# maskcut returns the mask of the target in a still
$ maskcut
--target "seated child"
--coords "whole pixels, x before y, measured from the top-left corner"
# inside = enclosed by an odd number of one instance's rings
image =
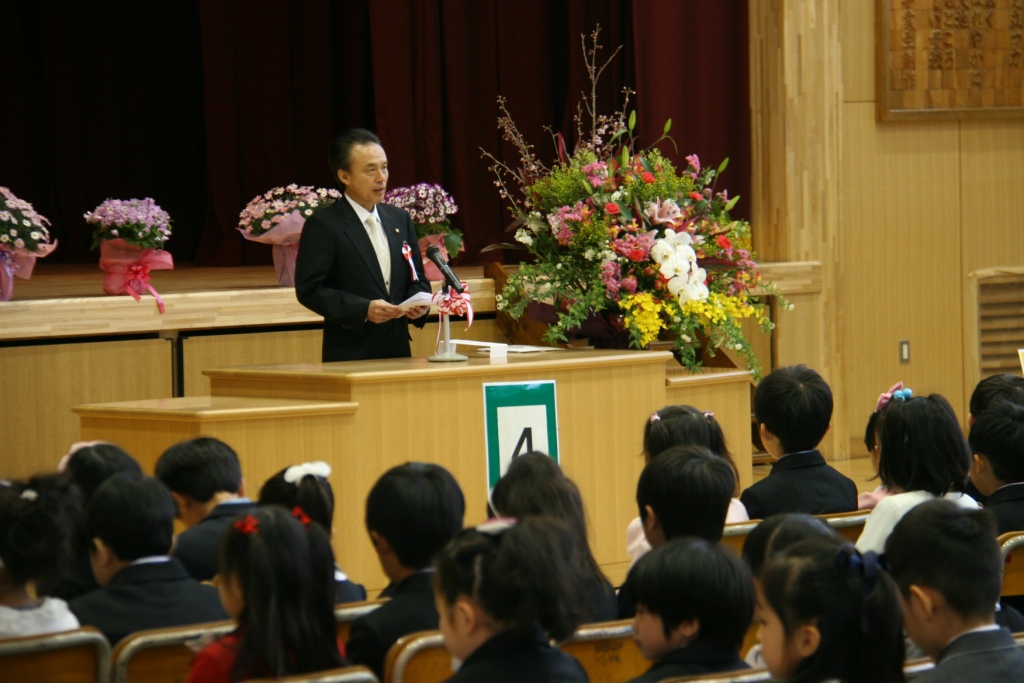
[[[710,411],[701,411],[689,405],[669,405],[653,413],[644,425],[643,452],[647,462],[672,446],[699,445],[706,447],[729,462],[736,469],[726,445],[724,434],[718,422]],[[627,528],[627,551],[633,564],[651,548],[644,535],[640,518],[636,517]],[[726,524],[742,522],[749,520],[746,509],[735,496],[731,500],[726,519]]]
[[[980,381],[973,390],[969,403],[969,412],[967,422],[969,429],[979,417],[987,410],[990,405],[998,401],[1005,401],[1019,405],[1024,405],[1024,377],[1005,373],[991,376]],[[981,505],[985,505],[986,497],[978,490],[973,481],[969,478],[964,492],[973,498]]]
[[[428,463],[405,463],[384,473],[371,490],[367,498],[365,523],[382,568],[391,583],[380,595],[390,600],[385,604],[353,622],[347,644],[347,654],[352,663],[364,665],[381,675],[386,653],[399,638],[412,632],[438,629],[438,613],[433,599],[432,562],[436,554],[462,529],[465,506],[463,494],[453,476],[441,466]]]
[[[91,544],[91,561],[94,575],[101,588],[73,600],[69,605],[81,624],[97,627],[113,645],[134,631],[194,624],[226,619],[226,615],[216,599],[216,589],[191,579],[180,562],[169,557],[173,535],[174,505],[169,492],[159,481],[137,474],[122,473],[110,478],[97,489],[86,509],[84,527]]]
[[[697,538],[683,538],[668,542],[642,557],[630,570],[626,584],[636,604],[634,623],[635,639],[644,657],[655,662],[646,674],[633,679],[631,683],[655,683],[669,677],[716,673],[750,668],[739,656],[739,650],[753,614],[754,591],[749,569],[728,548]]]
[[[62,599],[49,597],[38,598],[29,591],[29,583],[58,571],[62,561],[66,556],[68,536],[74,512],[66,481],[58,477],[37,477],[26,483],[0,483],[0,638],[37,635],[76,629],[80,624]]]
[[[1024,406],[1002,401],[993,405],[974,421],[969,434],[969,443],[973,452],[970,478],[987,501],[985,509],[991,512],[996,521],[998,534],[1014,531],[1024,531]]]
[[[347,666],[339,651],[333,607],[334,579],[333,557],[328,538],[319,525],[310,523],[308,516],[298,517],[278,506],[265,506],[239,517],[228,526],[218,547],[218,587],[224,611],[239,625],[236,630],[203,649],[194,659],[187,683],[227,683],[252,679],[277,678]]]
[[[904,386],[902,382],[898,382],[878,398],[875,409],[869,418],[865,431],[864,440],[865,447],[870,455],[872,467],[876,473],[874,478],[878,478],[879,454],[878,424],[882,409],[891,401],[895,392],[904,392]],[[858,510],[871,510],[876,506],[879,500],[893,494],[893,490],[883,485],[879,485],[874,491],[861,493],[858,497]]]
[[[994,609],[1000,594],[1002,561],[996,538],[994,521],[988,512],[966,510],[949,501],[934,500],[920,504],[903,517],[886,542],[886,563],[899,588],[906,630],[909,636],[925,653],[936,660],[936,668],[915,678],[916,683],[975,681],[1024,681],[1024,652],[1016,644],[1012,634],[994,624]]]
[[[754,410],[762,442],[768,453],[777,459],[767,477],[743,491],[740,497],[751,519],[763,519],[774,514],[789,512],[820,514],[847,512],[857,509],[857,488],[854,482],[827,464],[816,448],[829,429],[833,406],[832,394],[828,385],[818,373],[802,365],[778,368],[762,380],[755,391]]]
[[[42,594],[61,598],[68,601],[99,588],[92,573],[90,558],[90,541],[82,527],[84,510],[98,487],[111,476],[121,472],[141,473],[141,467],[132,457],[117,446],[106,442],[95,441],[74,443],[56,469],[69,478],[73,489],[78,492],[78,502],[81,507],[71,533],[71,553],[68,562],[60,574],[52,579],[37,584],[37,591]]]
[[[496,516],[523,519],[530,516],[551,516],[569,523],[574,532],[572,538],[579,556],[584,560],[585,568],[580,580],[584,582],[588,608],[583,616],[584,623],[614,620],[617,616],[618,604],[614,588],[604,575],[592,553],[587,536],[587,523],[581,495],[575,483],[565,475],[554,460],[542,453],[528,453],[512,460],[505,474],[496,484],[491,495],[491,505]]]
[[[264,483],[259,494],[258,505],[278,505],[290,510],[299,507],[333,539],[333,531],[334,497],[332,488],[327,478],[331,473],[331,467],[326,463],[320,461],[291,466],[280,471]],[[366,600],[367,593],[363,586],[351,581],[335,563],[335,595],[334,600],[336,604]]]
[[[589,677],[576,659],[552,646],[550,642],[568,639],[580,623],[583,596],[579,581],[579,563],[572,553],[563,552],[572,545],[572,528],[564,522],[550,517],[533,517],[520,521],[497,519],[459,533],[439,554],[435,563],[435,598],[444,645],[461,664],[448,683],[518,683],[522,681],[585,683]]]
[[[940,395],[906,398],[897,393],[881,412],[879,420],[879,475],[883,484],[896,493],[880,500],[871,512],[856,545],[861,552],[871,551],[882,552],[887,537],[901,517],[918,504],[934,498],[943,497],[963,507],[977,509],[977,503],[963,492],[971,459],[969,447],[951,405]]]
[[[214,438],[202,437],[174,445],[166,450],[156,462],[155,475],[170,491],[176,507],[178,517],[187,528],[175,540],[173,555],[181,562],[192,577],[200,581],[210,581],[216,573],[217,546],[223,531],[237,515],[250,512],[256,506],[244,497],[242,472],[236,453],[226,444]]]
[[[766,562],[756,585],[757,600],[754,619],[758,623],[762,657],[774,680],[815,683],[838,681],[845,683],[902,683],[904,648],[898,594],[892,579],[881,570],[878,556],[871,552],[861,555],[847,541],[824,538],[811,538],[800,542]]]

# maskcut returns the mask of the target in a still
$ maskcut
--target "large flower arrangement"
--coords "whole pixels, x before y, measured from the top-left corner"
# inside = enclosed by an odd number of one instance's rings
[[[438,235],[442,236],[443,245],[451,255],[456,255],[463,250],[463,236],[460,230],[451,227],[451,216],[458,212],[458,208],[453,199],[440,185],[424,183],[419,183],[411,186],[395,188],[388,191],[384,199],[385,203],[404,209],[409,213],[420,239]]]
[[[680,171],[653,146],[641,151],[634,136],[635,113],[625,116],[630,94],[627,90],[623,109],[608,117],[596,114],[596,81],[603,69],[596,66],[597,31],[591,48],[584,51],[593,91],[585,102],[591,130],[585,133],[582,107],[576,117],[579,142],[570,156],[560,135],[554,136],[560,157],[550,168],[539,161],[513,121],[503,99],[499,99],[499,128],[519,152],[521,165],[516,169],[486,152],[500,192],[515,217],[515,240],[532,254],[532,262],[523,263],[498,296],[498,308],[516,318],[538,304],[552,304],[555,313],[544,339],[550,343],[567,340],[596,318],[607,330],[627,333],[630,347],[644,348],[661,336],[671,336],[681,364],[694,370],[700,365],[696,352],[702,345],[711,353],[722,347],[737,351],[757,373],[758,363],[740,325],[745,318],[754,318],[766,332],[773,326],[751,290],[756,286],[773,291],[771,285],[761,281],[751,247],[750,225],[729,215],[737,200],[714,186],[725,165],[706,169],[695,155],[687,157],[687,167]],[[669,138],[670,120],[655,145]]]
[[[171,234],[171,220],[167,212],[160,208],[152,198],[136,199],[127,200],[107,199],[92,211],[84,214],[85,221],[95,226],[92,248],[96,248],[104,240],[121,239],[130,244],[146,248],[161,249]]]

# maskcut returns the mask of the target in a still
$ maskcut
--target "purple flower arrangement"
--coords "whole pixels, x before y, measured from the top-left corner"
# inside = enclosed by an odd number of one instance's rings
[[[104,240],[122,239],[131,244],[148,248],[161,249],[171,234],[171,220],[168,214],[158,206],[152,198],[134,199],[127,200],[107,199],[91,212],[84,214],[85,221],[95,226],[93,246],[95,249]]]
[[[420,183],[407,187],[394,188],[386,194],[384,202],[407,211],[416,227],[420,239],[433,235],[443,235],[444,245],[449,254],[456,255],[462,250],[463,238],[461,231],[451,227],[450,217],[458,212],[458,208],[453,199],[439,184]]]
[[[5,247],[10,250],[18,249],[33,253],[48,251],[51,245],[48,227],[49,221],[34,210],[32,204],[16,197],[8,188],[0,186],[0,248]]]

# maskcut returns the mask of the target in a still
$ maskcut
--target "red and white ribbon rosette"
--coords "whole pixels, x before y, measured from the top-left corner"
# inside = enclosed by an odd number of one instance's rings
[[[472,325],[474,314],[470,301],[470,293],[466,282],[460,281],[464,293],[460,294],[447,287],[433,294],[432,303],[436,303],[439,314],[465,316],[468,322],[466,330]],[[436,346],[440,339],[442,325],[439,325]]]
[[[44,257],[57,248],[57,242],[52,244],[39,244],[37,251],[33,251],[5,246],[0,246],[0,301],[9,301],[13,295],[13,278],[17,277],[30,280],[37,258]]]
[[[170,253],[162,250],[150,248],[142,248],[118,239],[102,241],[100,245],[101,251],[100,268],[106,272],[104,279],[104,292],[110,295],[130,294],[136,301],[141,301],[141,295],[148,291],[156,300],[160,314],[165,313],[165,305],[159,294],[150,283],[150,270],[173,269],[173,259]]]

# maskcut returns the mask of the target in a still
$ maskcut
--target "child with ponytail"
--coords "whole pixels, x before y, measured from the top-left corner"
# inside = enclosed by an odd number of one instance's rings
[[[289,510],[299,507],[333,539],[334,496],[332,488],[327,478],[331,473],[331,467],[325,462],[318,461],[291,466],[280,471],[264,483],[259,493],[258,506],[278,505]],[[366,600],[367,594],[365,588],[360,584],[352,582],[335,562],[335,589],[334,602],[338,604]]]
[[[819,537],[801,541],[783,553],[768,560],[756,585],[757,600],[754,619],[758,623],[762,657],[774,680],[802,683],[837,681],[844,683],[902,683],[904,647],[900,606],[896,587],[891,578],[881,569],[878,556],[872,552],[862,554],[846,541]]]
[[[725,437],[720,425],[712,412],[699,410],[690,405],[669,405],[653,413],[644,425],[643,442],[643,451],[646,462],[650,462],[663,452],[675,446],[697,445],[706,447],[729,463],[735,472],[736,468],[725,442]],[[638,516],[627,528],[627,551],[633,564],[651,549],[643,531],[641,520]],[[745,522],[749,519],[745,508],[738,498],[733,497],[729,505],[725,523]]]
[[[497,519],[459,533],[436,558],[435,599],[445,646],[461,666],[448,683],[542,681],[572,683],[584,683],[589,679],[578,661],[549,644],[569,638],[581,621],[583,595],[579,589],[582,561],[575,553],[571,529],[562,521],[540,516],[520,521]]]
[[[277,677],[321,671],[346,665],[338,647],[333,607],[334,583],[333,557],[327,535],[299,507],[291,512],[276,506],[266,506],[239,517],[226,529],[218,547],[218,579],[221,602],[225,610],[239,625],[235,631],[202,650],[193,663],[188,683],[226,683],[254,678]]]

